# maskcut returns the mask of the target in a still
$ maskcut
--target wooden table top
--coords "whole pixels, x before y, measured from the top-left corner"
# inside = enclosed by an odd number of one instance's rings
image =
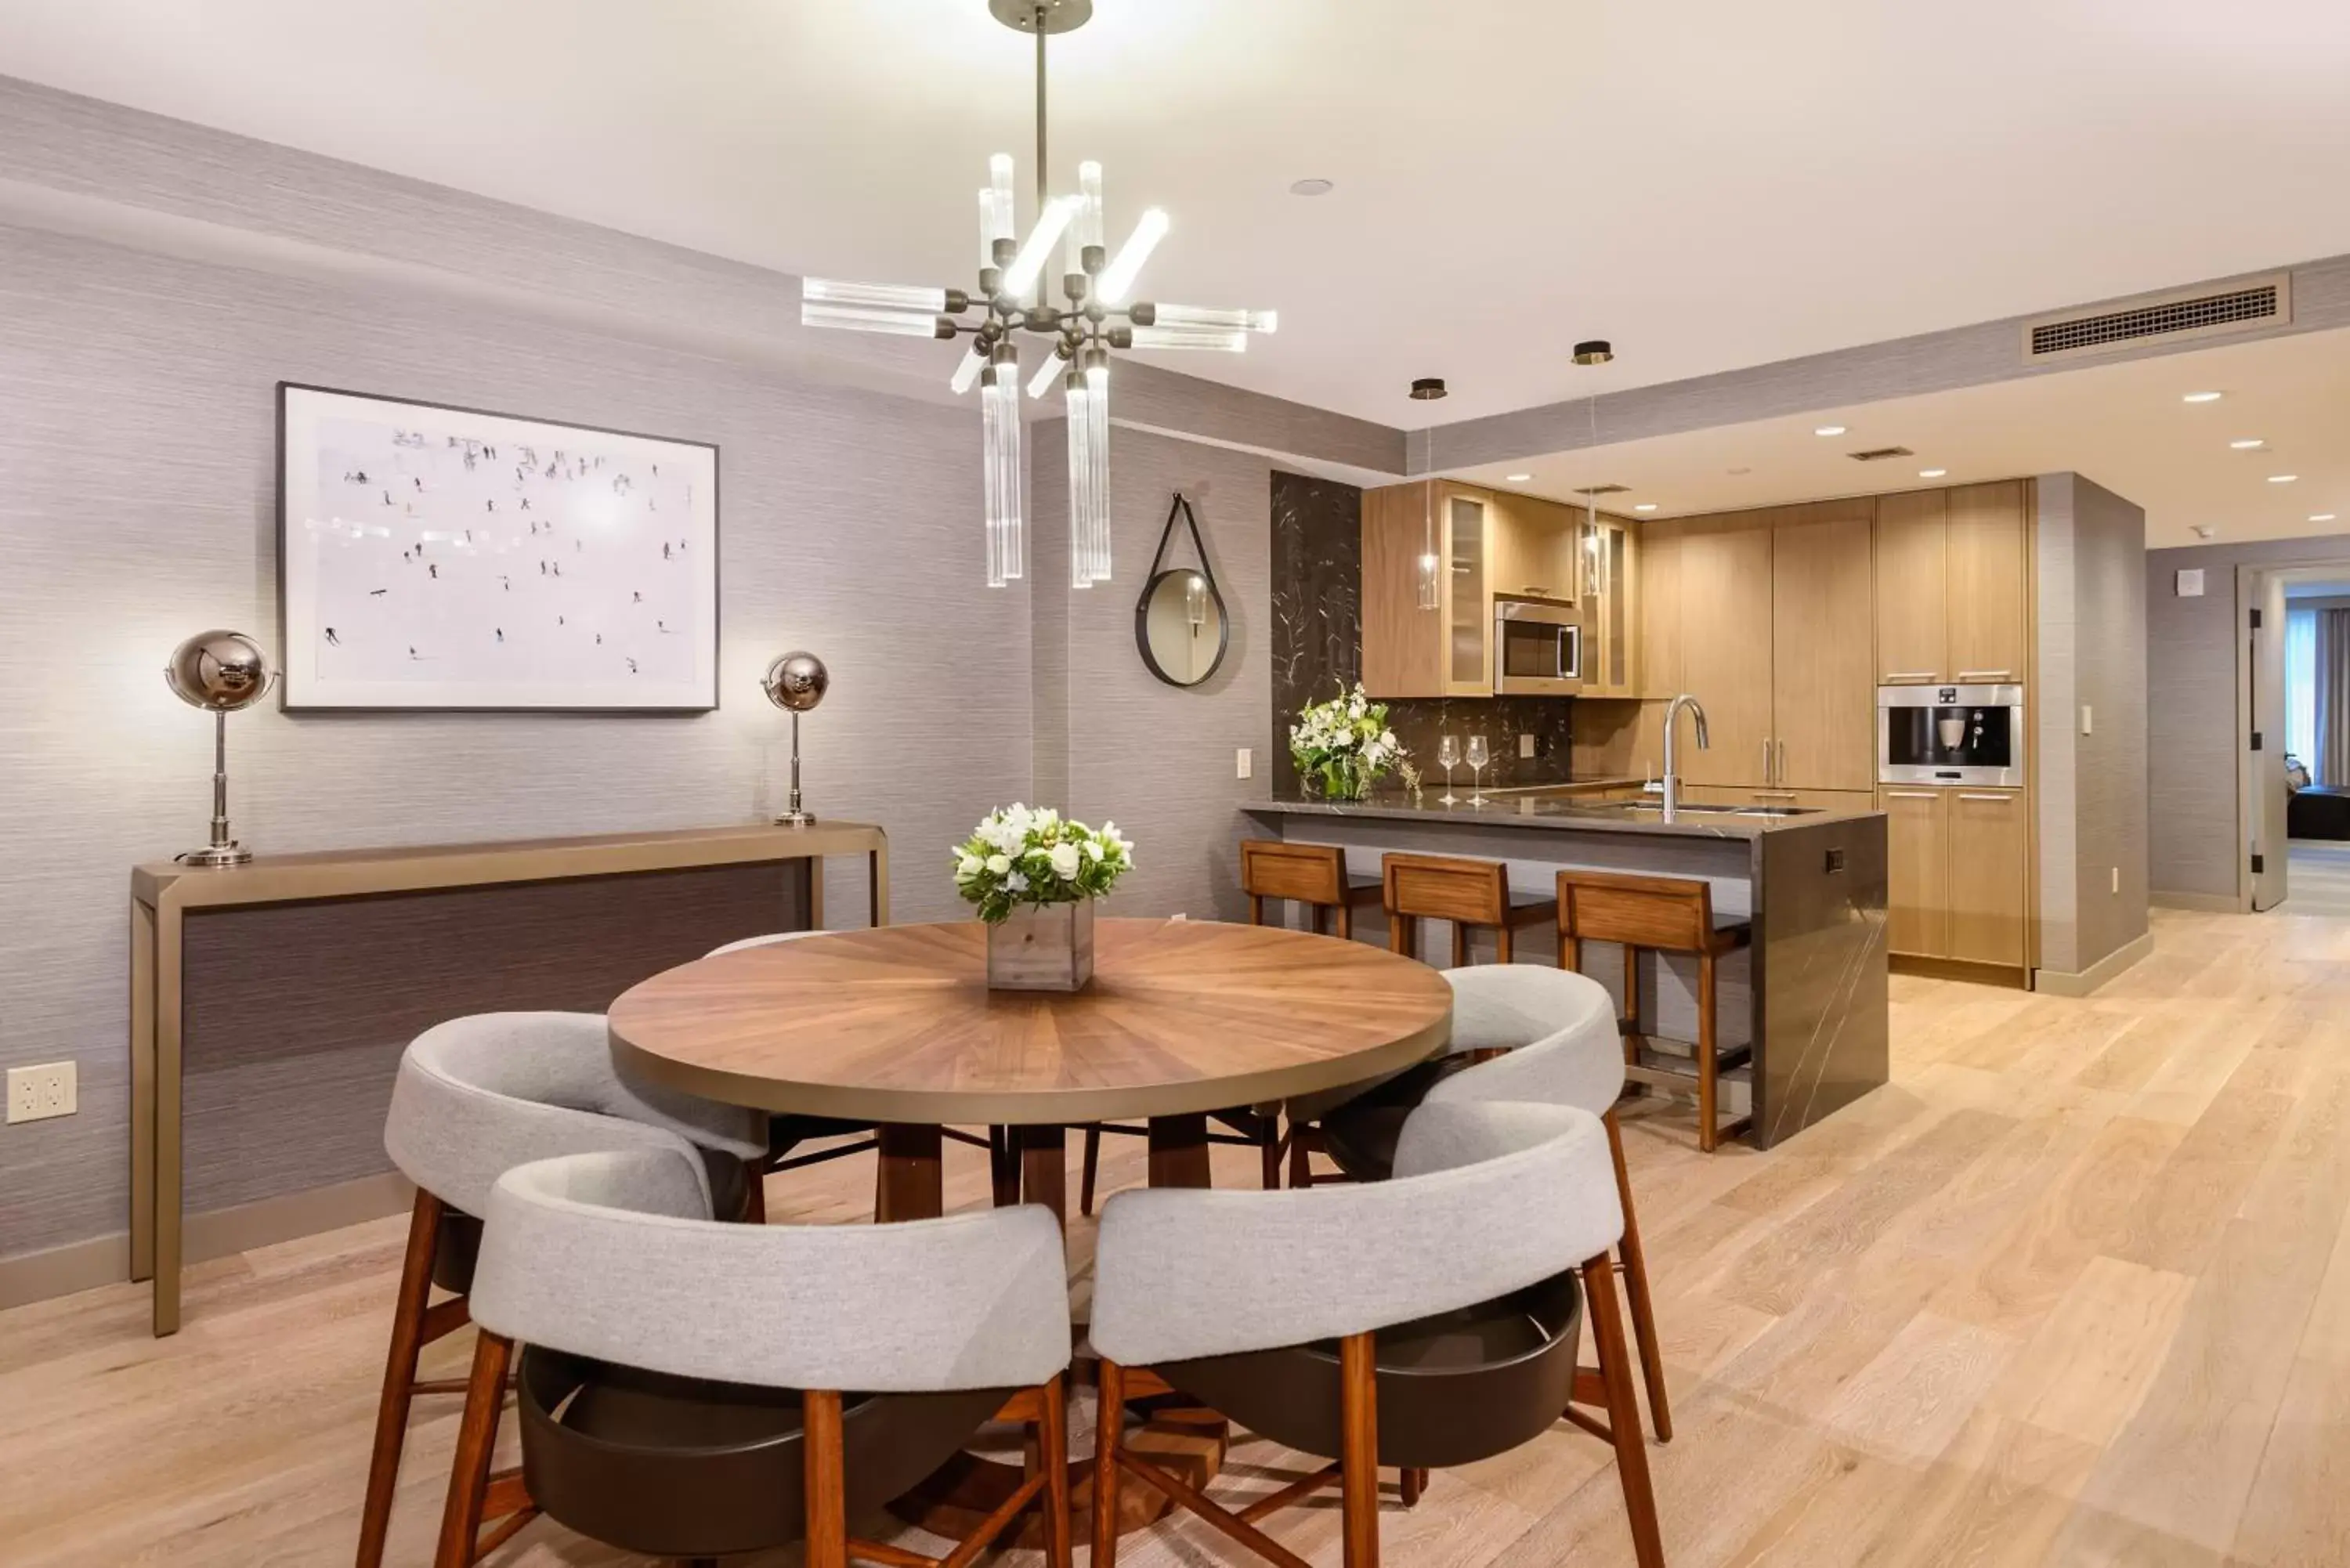
[[[695,961],[659,974],[625,992],[608,1010],[614,1053],[632,1075],[705,1097],[781,1111],[908,1124],[1065,1124],[1198,1113],[1278,1100],[1379,1076],[1424,1059],[1450,1042],[1452,992],[1436,970],[1371,946],[1275,928],[1185,920],[1097,919],[1094,982],[1077,994],[990,992],[985,983],[984,929],[977,920],[837,932]]]

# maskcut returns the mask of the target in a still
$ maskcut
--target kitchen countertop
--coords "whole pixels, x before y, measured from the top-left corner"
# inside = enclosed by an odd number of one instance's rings
[[[1658,808],[1633,810],[1578,797],[1609,788],[1638,789],[1641,780],[1588,780],[1488,793],[1488,804],[1481,807],[1439,805],[1432,792],[1415,798],[1406,794],[1378,794],[1364,801],[1335,803],[1315,799],[1273,800],[1249,803],[1241,809],[1255,815],[1321,816],[1432,824],[1455,822],[1472,826],[1752,840],[1765,834],[1881,815],[1874,810],[1803,809],[1785,815],[1771,816],[1685,807],[1678,821],[1665,822]]]

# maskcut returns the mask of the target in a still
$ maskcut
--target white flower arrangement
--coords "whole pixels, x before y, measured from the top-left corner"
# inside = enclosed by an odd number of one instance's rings
[[[971,837],[952,851],[956,888],[962,898],[976,906],[981,920],[999,924],[1019,905],[1048,906],[1105,896],[1132,865],[1131,845],[1111,822],[1096,830],[1046,807],[1031,809],[1016,804],[993,812],[977,825]]]
[[[1301,775],[1317,780],[1325,798],[1336,800],[1360,799],[1380,776],[1405,756],[1403,748],[1388,724],[1387,706],[1371,701],[1359,682],[1351,691],[1303,710],[1289,732],[1293,758]]]

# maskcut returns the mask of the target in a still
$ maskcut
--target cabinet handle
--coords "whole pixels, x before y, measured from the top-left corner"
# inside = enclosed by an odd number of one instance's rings
[[[1961,792],[1956,797],[1961,800],[1986,803],[2003,804],[2011,801],[2016,797],[2009,794],[1998,794]]]
[[[1932,800],[1940,798],[1938,791],[1887,790],[1883,792],[1887,798],[1927,800]]]
[[[1886,672],[1880,679],[1885,682],[1931,681],[1939,679],[1939,672]]]
[[[1776,757],[1775,767],[1772,776],[1774,783],[1785,784],[1787,769],[1784,740],[1776,741]]]
[[[1959,670],[1957,680],[1961,683],[1996,679],[2002,680],[2012,680],[2012,670]]]
[[[1530,584],[1523,586],[1521,591],[1526,594],[1535,596],[1548,596],[1551,592],[1549,586]]]
[[[1772,770],[1773,763],[1772,743],[1766,737],[1762,742],[1762,764],[1766,784],[1775,782]]]
[[[1797,792],[1790,790],[1771,790],[1765,789],[1750,792],[1758,798],[1773,798],[1794,799],[1798,797]]]

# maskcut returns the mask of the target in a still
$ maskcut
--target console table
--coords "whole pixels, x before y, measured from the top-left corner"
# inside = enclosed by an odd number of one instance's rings
[[[244,866],[213,869],[162,862],[133,867],[130,901],[131,1277],[153,1280],[153,1333],[179,1329],[186,1209],[290,1214],[304,1192],[387,1177],[380,1128],[400,1050],[420,1030],[452,1015],[505,1008],[600,1010],[627,987],[734,937],[824,925],[822,859],[837,855],[867,857],[871,924],[888,923],[887,836],[873,825],[826,821],[800,828],[763,825],[577,837],[259,857]]]

